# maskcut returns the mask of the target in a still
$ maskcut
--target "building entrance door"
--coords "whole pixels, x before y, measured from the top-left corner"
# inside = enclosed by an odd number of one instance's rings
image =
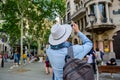
[[[120,59],[120,30],[119,32],[118,30],[117,35],[113,36],[113,40],[114,38],[113,43],[113,48],[117,59]]]

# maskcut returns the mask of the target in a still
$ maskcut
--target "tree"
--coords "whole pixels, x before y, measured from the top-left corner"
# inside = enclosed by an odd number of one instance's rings
[[[47,43],[48,37],[49,32],[50,34],[50,28],[45,28],[48,27],[49,27],[51,23],[49,24],[45,22],[45,20],[50,21],[50,22],[54,20],[56,16],[58,16],[63,17],[65,10],[65,0],[5,0],[7,1],[3,4],[2,13],[2,19],[7,21],[6,22],[2,27],[6,33],[7,34],[10,36],[10,43],[13,44],[18,41],[20,40],[20,36],[21,38],[21,46],[23,43],[22,44],[23,35],[26,36],[32,36],[32,40],[37,41],[38,43],[38,52],[40,48],[40,44],[44,44]],[[30,35],[25,35],[26,33]],[[21,53],[22,51],[22,46],[21,48]],[[24,37],[26,38],[28,37]]]
[[[50,32],[50,27],[52,23],[49,23],[49,20],[51,20],[51,21],[55,19],[56,16],[60,16],[63,17],[65,10],[65,1],[63,0],[50,0],[52,1],[48,0],[43,0],[45,1],[41,0],[37,0],[33,1],[33,3],[34,5],[29,7],[29,11],[27,11],[28,16],[26,17],[28,17],[29,31],[27,31],[31,33],[32,31],[32,38],[33,36],[34,40],[37,40],[38,44],[38,53],[40,53],[39,51],[40,47],[40,43],[42,44],[46,44],[48,40],[48,36]],[[35,16],[30,16],[33,15]],[[32,10],[33,9],[35,10]]]

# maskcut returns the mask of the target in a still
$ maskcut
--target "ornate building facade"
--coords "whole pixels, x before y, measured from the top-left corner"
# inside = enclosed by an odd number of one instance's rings
[[[107,60],[112,57],[117,57],[115,58],[120,59],[120,0],[66,0],[66,7],[67,7],[66,11],[66,15],[64,19],[64,22],[67,23],[71,23],[72,20],[78,24],[81,31],[82,32],[87,35],[90,39],[93,37],[94,49],[97,48],[98,48],[105,52],[104,58],[105,57],[106,61]],[[93,25],[91,25],[90,20],[88,15],[90,14],[93,13],[95,15],[95,19],[93,23]],[[80,42],[76,34],[75,36],[72,36],[72,41],[73,43],[77,41],[79,44]]]

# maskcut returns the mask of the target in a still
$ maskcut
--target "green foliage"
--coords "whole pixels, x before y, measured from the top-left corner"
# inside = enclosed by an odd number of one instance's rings
[[[2,19],[7,21],[4,23],[6,24],[3,24],[2,28],[9,37],[9,39],[10,41],[9,40],[10,44],[15,44],[20,38],[20,28],[18,24],[19,24],[20,18],[19,20],[17,13],[18,15],[18,11],[16,2],[12,0],[7,0],[6,3],[7,4],[3,4],[2,13]]]
[[[48,42],[48,38],[50,34],[50,29],[47,29],[44,37],[44,43],[47,44]]]
[[[31,45],[33,47],[37,49],[38,44],[37,43],[36,41],[33,41]]]
[[[32,39],[34,41],[41,39],[42,43],[41,41],[42,44],[47,43],[48,39],[48,35],[50,34],[50,28],[47,29],[47,27],[50,27],[50,24],[46,23],[45,20],[46,19],[51,22],[52,21],[57,17],[55,16],[58,16],[63,17],[65,12],[65,0],[6,0],[6,1],[2,6],[2,19],[5,20],[6,20],[6,22],[2,27],[6,33],[9,37],[10,38],[10,42],[11,44],[15,43],[20,40],[20,30],[22,25],[20,24],[23,24],[23,31],[25,32],[23,32],[25,36],[32,36],[31,40]],[[25,35],[27,33],[30,35]],[[20,21],[23,20],[23,23]],[[28,28],[26,27],[27,25],[28,27]],[[28,39],[27,41],[29,41]]]

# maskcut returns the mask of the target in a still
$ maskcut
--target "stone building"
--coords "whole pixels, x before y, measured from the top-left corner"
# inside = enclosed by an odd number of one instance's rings
[[[66,11],[66,15],[64,19],[64,23],[69,23],[70,25],[72,20],[78,24],[81,31],[82,32],[87,35],[90,39],[92,39],[94,44],[94,49],[97,48],[98,48],[105,52],[104,59],[108,60],[108,59],[112,57],[117,57],[115,58],[120,59],[120,0],[66,0],[66,7],[67,7]],[[95,19],[94,21],[92,26],[90,22],[89,14],[92,14],[91,13],[95,15]],[[79,44],[80,42],[77,36],[78,35],[73,35],[75,36],[72,36],[72,41],[73,43],[77,41]],[[93,37],[93,39],[91,38]]]
[[[0,54],[3,54],[8,53],[6,54],[10,53],[10,46],[7,41],[7,39],[8,39],[6,34],[2,32],[0,32]]]
[[[0,54],[10,53],[10,49],[11,49],[10,45],[8,43],[8,39],[9,39],[7,35],[6,34],[2,29],[3,22],[5,22],[5,20],[0,20]]]

